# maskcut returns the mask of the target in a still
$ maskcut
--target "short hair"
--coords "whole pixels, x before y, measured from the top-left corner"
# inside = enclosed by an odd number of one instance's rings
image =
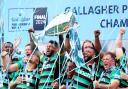
[[[29,43],[24,46],[31,46],[31,44]]]
[[[12,49],[13,47],[13,43],[11,42],[5,42],[4,45],[7,44],[9,44]]]
[[[28,46],[30,46],[32,51],[33,49],[31,43],[29,43],[25,45],[25,47]]]
[[[53,44],[57,49],[59,46],[57,42],[52,40],[51,40],[50,39],[49,43]]]
[[[107,52],[103,55],[110,55],[113,59],[114,61],[116,59],[116,55],[114,53],[110,52]]]

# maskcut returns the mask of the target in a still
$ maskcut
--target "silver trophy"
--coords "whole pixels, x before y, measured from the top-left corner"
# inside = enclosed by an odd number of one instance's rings
[[[57,35],[66,33],[68,31],[63,29],[65,28],[63,27],[69,26],[67,27],[72,27],[74,24],[76,19],[75,18],[75,17],[72,12],[67,12],[69,13],[62,13],[58,15],[48,24],[44,30],[45,30],[45,34],[49,36],[53,35]]]
[[[74,15],[73,16],[73,12],[69,12],[65,13],[62,13],[53,18],[50,22],[44,29],[45,30],[43,30],[36,34],[32,34],[32,38],[35,44],[37,45],[37,44],[41,42],[39,41],[44,39],[44,36],[54,36],[66,33],[67,31],[68,33],[68,30],[64,30],[64,27],[68,26],[69,28],[74,26],[74,24],[76,21],[76,19]]]

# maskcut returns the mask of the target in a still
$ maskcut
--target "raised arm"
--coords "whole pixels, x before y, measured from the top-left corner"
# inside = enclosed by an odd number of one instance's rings
[[[125,33],[125,29],[123,28],[121,28],[115,42],[116,44],[116,56],[118,60],[121,56],[122,58],[123,53],[122,46],[123,48],[122,43],[123,36]]]
[[[65,41],[65,43],[64,47],[67,52],[70,53],[71,49],[70,41],[69,37],[69,33],[67,33]],[[69,30],[69,26],[68,26],[64,27],[65,32],[67,30]]]
[[[99,37],[100,35],[100,31],[99,30],[95,30],[94,32],[95,38],[95,47],[98,52],[102,51],[101,50],[101,45]]]
[[[69,34],[66,35],[65,44],[65,49],[69,54],[71,50],[71,48],[69,36]]]
[[[118,35],[116,39],[116,47],[121,48],[122,46],[122,42],[123,36],[125,33],[125,28],[120,28],[119,34]]]
[[[33,50],[34,50],[36,46],[31,36],[32,33],[34,33],[34,29],[33,28],[29,28],[28,32],[29,34],[30,41],[32,49]]]

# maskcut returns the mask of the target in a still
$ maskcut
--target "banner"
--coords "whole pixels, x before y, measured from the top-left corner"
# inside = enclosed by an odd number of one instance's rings
[[[29,26],[32,26],[32,21],[33,19],[32,18],[33,14],[29,14],[29,13],[33,13],[33,9],[31,8],[9,8],[8,11],[8,21],[9,19],[8,23],[9,27],[8,30],[13,32],[16,31],[22,31],[27,30]]]
[[[4,18],[4,22],[5,36],[5,40],[12,40],[17,36],[19,35],[23,37],[21,38],[25,38],[27,39],[23,40],[23,45],[27,43],[28,43],[29,39],[28,34],[25,30],[26,30],[31,27],[34,27],[38,33],[45,28],[46,25],[53,19],[58,15],[61,13],[72,11],[76,17],[76,21],[78,22],[80,26],[78,29],[78,34],[80,38],[81,41],[86,40],[84,39],[94,40],[94,30],[95,30],[99,29],[101,32],[100,39],[103,40],[112,40],[116,39],[117,35],[121,26],[126,28],[127,31],[128,28],[128,4],[127,6],[128,1],[126,0],[121,0],[115,1],[117,0],[112,0],[108,2],[107,0],[82,0],[63,0],[65,1],[59,0],[34,0],[24,0],[26,1],[18,0],[13,0],[9,1],[5,0],[5,9],[4,7],[5,14],[3,18]],[[128,39],[127,34],[128,36],[128,32],[126,31],[125,36],[124,34],[124,39]],[[8,37],[8,34],[11,34],[11,38]],[[39,13],[38,11],[39,9]],[[22,15],[22,19],[21,17]]]
[[[8,14],[8,21],[9,19],[8,23],[9,27],[9,31],[13,31],[11,32],[18,31],[24,31],[28,30],[28,27],[34,26],[32,27],[36,30],[43,30],[45,26],[46,26],[48,22],[47,15],[47,8],[9,8],[8,12],[9,16]]]
[[[35,10],[33,16],[33,28],[36,30],[43,30],[44,28],[44,26],[45,28],[48,23],[48,19],[47,16],[48,18],[47,8],[35,8]]]

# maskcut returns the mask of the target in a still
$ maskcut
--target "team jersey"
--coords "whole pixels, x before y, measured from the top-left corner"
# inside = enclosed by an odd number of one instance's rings
[[[86,65],[84,65],[79,68],[75,69],[75,75],[74,75],[72,88],[75,89],[92,89],[93,85],[92,81],[93,77],[91,74],[91,72],[88,66]]]
[[[111,82],[112,81],[116,79],[119,80],[120,76],[120,71],[117,67],[113,67],[109,69],[103,72],[102,72],[101,76],[99,80],[99,83],[106,84],[110,84]]]
[[[125,55],[123,55],[120,59],[119,66],[118,66],[120,69],[120,73],[125,73],[128,77],[128,70],[127,63],[127,59]],[[123,88],[124,88],[128,87],[128,80],[122,79],[120,79],[120,86],[118,87]]]
[[[53,55],[55,56],[50,57],[49,61],[48,58],[49,57],[43,56],[43,57],[41,61],[43,65],[42,66],[42,71],[40,75],[41,79],[40,77],[39,88],[40,89],[52,89],[51,83],[54,81],[55,74],[54,76],[56,65],[56,63],[58,58],[58,54]]]
[[[100,58],[98,64],[95,63],[94,73],[92,72],[91,72],[93,76],[93,80],[99,80],[100,77],[102,72],[104,71],[103,63],[101,59]],[[91,69],[92,71],[94,70],[92,69]]]
[[[4,86],[0,87],[0,89],[8,89],[9,85],[9,83],[12,79],[14,77],[15,73],[18,73],[16,72],[10,72],[4,71],[6,72],[3,72],[1,76],[2,76],[3,85],[2,83],[2,85]],[[14,63],[19,61],[17,60],[21,60],[22,59],[15,60],[15,57],[14,60],[11,61]]]
[[[73,81],[72,76],[71,78],[67,78],[67,77],[66,75],[63,79],[62,81],[61,79],[61,85],[65,85],[66,87],[66,89],[70,89],[72,85],[71,85]]]
[[[24,71],[20,71],[18,75],[15,75],[15,76],[12,81],[14,82],[19,75],[22,79],[22,83],[18,84],[17,84],[15,89],[35,89],[37,86],[38,80],[39,82],[40,74],[39,76],[38,68],[34,69],[36,70],[26,72]]]

